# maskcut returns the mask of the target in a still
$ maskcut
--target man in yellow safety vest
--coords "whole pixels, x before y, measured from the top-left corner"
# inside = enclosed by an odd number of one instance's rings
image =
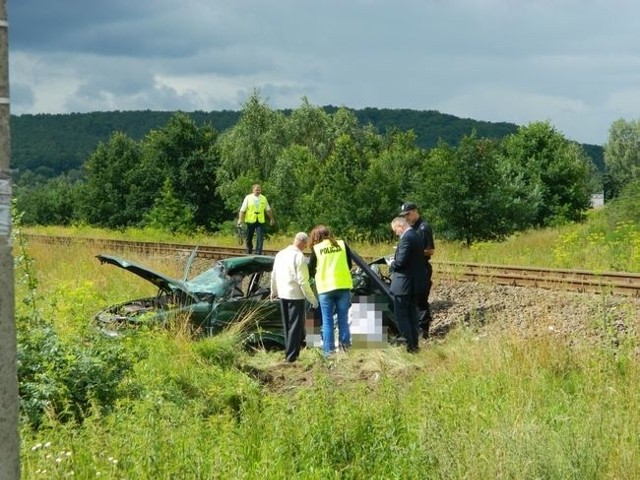
[[[270,225],[275,225],[275,217],[266,197],[262,193],[261,184],[254,184],[252,187],[252,192],[245,197],[240,208],[238,222],[238,226],[242,226],[246,222],[246,250],[247,254],[253,253],[253,239],[254,233],[257,233],[255,253],[259,255],[263,254],[263,243],[265,232],[265,214],[269,216]]]

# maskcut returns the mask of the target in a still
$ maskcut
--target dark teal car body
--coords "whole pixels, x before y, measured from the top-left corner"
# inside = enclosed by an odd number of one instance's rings
[[[148,324],[165,324],[175,318],[187,318],[193,330],[202,335],[215,335],[230,325],[250,318],[243,340],[247,346],[273,348],[284,348],[284,338],[278,300],[270,300],[270,281],[274,257],[261,255],[250,255],[219,260],[210,268],[188,280],[180,280],[153,270],[143,265],[110,255],[97,255],[101,263],[117,266],[150,282],[158,288],[157,295],[131,300],[108,307],[96,314],[95,320],[102,330],[113,334],[126,327]],[[375,298],[375,305],[370,309],[379,308],[383,304],[391,305],[391,298],[388,288],[388,281],[381,277],[375,265],[368,264],[352,251],[357,268],[354,272],[354,285],[352,301],[360,303]],[[393,334],[397,330],[391,310],[385,307],[384,319],[385,327]],[[309,313],[310,326],[307,333],[312,336],[314,328],[319,326],[319,311]]]

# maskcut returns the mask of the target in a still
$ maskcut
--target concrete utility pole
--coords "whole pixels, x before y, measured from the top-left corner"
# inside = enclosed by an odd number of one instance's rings
[[[18,389],[16,355],[15,301],[14,292],[14,266],[11,243],[11,185],[10,162],[10,114],[8,60],[8,29],[6,0],[0,0],[0,480],[19,480],[20,476],[18,418]]]

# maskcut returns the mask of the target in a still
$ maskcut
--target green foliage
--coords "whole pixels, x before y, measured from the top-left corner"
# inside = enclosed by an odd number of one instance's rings
[[[201,228],[214,229],[216,224],[226,218],[223,201],[216,193],[217,184],[216,173],[220,160],[216,144],[217,134],[211,125],[206,124],[199,127],[190,117],[183,113],[177,113],[170,118],[166,125],[159,129],[152,131],[141,141],[146,165],[151,166],[156,175],[154,181],[157,186],[154,191],[155,195],[168,178],[176,196],[192,212],[194,225]]]
[[[61,114],[35,114],[11,115],[11,137],[12,153],[11,166],[18,171],[18,180],[32,172],[39,173],[49,178],[74,170],[79,170],[100,143],[106,143],[114,132],[121,132],[135,141],[140,140],[152,130],[163,127],[176,112],[148,111],[119,111]],[[235,124],[240,116],[239,112],[231,111],[208,112],[197,111],[186,114],[197,124],[212,124],[219,131],[226,130]]]
[[[22,222],[31,225],[46,225],[50,224],[61,225],[70,225],[77,220],[76,206],[78,202],[77,190],[78,182],[69,175],[63,175],[42,182],[26,183],[17,186],[15,196],[17,200],[17,209],[23,213]]]
[[[145,225],[152,228],[172,233],[188,233],[194,230],[195,226],[193,208],[186,204],[176,197],[170,179],[166,178],[159,196],[155,200],[152,209],[145,215],[144,219]]]
[[[61,422],[67,415],[52,414],[35,430],[26,421],[21,426],[21,467],[24,478],[473,478],[636,478],[640,473],[638,426],[640,422],[637,312],[629,302],[627,311],[604,294],[578,333],[564,336],[536,316],[529,331],[493,323],[488,310],[483,321],[453,329],[439,342],[430,342],[415,356],[395,347],[351,351],[327,363],[315,349],[304,349],[297,365],[283,365],[282,352],[245,354],[229,333],[195,342],[160,331],[118,339],[104,339],[106,345],[141,348],[146,354],[114,389],[118,396],[111,408],[97,408],[92,399],[81,422]],[[48,374],[51,367],[43,357],[38,394],[46,399],[70,389],[92,389],[86,382],[97,377],[80,359],[68,384]],[[535,231],[510,244],[476,244],[478,250],[494,247],[515,254],[544,251],[549,261],[550,237]],[[91,342],[58,332],[56,343],[68,352],[87,347]],[[608,238],[597,236],[595,232],[583,252],[606,255]],[[40,306],[59,302],[56,298],[36,296],[22,305],[26,312],[40,311]],[[95,279],[93,271],[81,271],[81,289],[65,300],[79,303],[86,286]],[[72,265],[51,261],[52,278],[62,278]],[[19,275],[21,289],[40,291],[34,276]],[[632,237],[629,225],[615,234],[621,244]],[[55,346],[48,332],[39,341],[42,348],[52,350]],[[47,248],[42,257],[68,251],[68,247]],[[64,294],[65,282],[59,282],[54,295]],[[441,241],[438,257],[452,247]],[[478,306],[486,307],[485,297],[477,297]],[[572,242],[587,236],[580,229]],[[585,342],[582,329],[593,335]],[[89,349],[88,355],[95,358],[97,349]],[[493,263],[511,263],[503,257]]]
[[[464,138],[458,147],[453,148],[443,144],[433,150],[423,167],[422,178],[424,185],[418,197],[421,204],[425,205],[424,213],[434,224],[436,231],[445,238],[464,241],[469,245],[475,241],[490,240],[500,240],[513,231],[511,220],[515,215],[512,211],[514,205],[506,193],[504,180],[499,170],[496,142],[489,140],[479,140],[474,135]]]
[[[81,421],[95,409],[104,412],[113,406],[118,397],[117,388],[123,378],[131,369],[134,362],[133,352],[128,352],[123,345],[101,335],[94,331],[77,338],[61,338],[52,321],[40,315],[38,285],[33,259],[27,251],[25,238],[20,234],[20,217],[14,214],[14,235],[19,247],[19,254],[16,258],[17,283],[25,285],[27,294],[18,306],[16,318],[17,334],[17,357],[21,421],[36,429],[41,426],[46,417],[55,422]]]
[[[306,147],[315,158],[321,161],[326,159],[332,149],[334,139],[331,130],[332,118],[323,108],[312,106],[306,97],[302,97],[302,104],[287,117],[286,126],[291,144],[298,146]]]
[[[524,126],[500,141],[478,136],[475,132],[460,139],[458,145],[442,142],[430,152],[419,148],[419,134],[389,126],[381,136],[374,123],[381,121],[380,112],[372,112],[368,123],[362,126],[358,112],[345,107],[328,109],[310,105],[305,97],[300,107],[286,114],[272,110],[255,90],[245,103],[241,114],[234,126],[219,135],[209,123],[200,126],[186,113],[173,114],[166,123],[137,141],[121,132],[114,133],[106,144],[101,143],[85,164],[83,178],[48,182],[40,188],[19,187],[19,202],[29,223],[83,224],[114,229],[146,226],[176,232],[228,230],[242,200],[254,183],[261,183],[278,220],[278,229],[284,234],[308,229],[319,223],[330,224],[336,234],[351,241],[390,239],[388,224],[403,201],[416,201],[427,219],[434,224],[437,237],[463,240],[468,244],[489,239],[502,239],[514,231],[583,220],[596,180],[595,171],[582,149],[559,134],[546,122]]]
[[[590,205],[594,172],[586,156],[579,146],[567,140],[547,122],[534,122],[527,126],[520,128],[517,133],[506,137],[503,143],[503,155],[509,166],[508,171],[511,177],[525,189],[517,197],[522,201],[533,198],[536,202],[536,211],[531,226],[539,227],[560,224],[570,221],[580,221],[584,219],[584,214]]]
[[[634,180],[640,179],[640,120],[635,120],[627,121],[623,119],[618,119],[611,126],[609,132],[609,138],[604,147],[604,159],[608,175],[608,190],[604,192],[607,198],[615,198],[626,184]]]
[[[389,226],[390,220],[398,213],[400,205],[407,199],[418,199],[418,193],[423,191],[422,177],[419,173],[422,165],[424,154],[415,144],[415,134],[408,132],[404,133],[395,131],[390,133],[386,139],[388,146],[370,159],[369,168],[363,172],[357,184],[356,193],[353,197],[360,206],[358,214],[352,217],[360,229],[371,232],[370,239],[378,242],[392,238]]]
[[[208,363],[212,365],[216,365],[222,368],[227,369],[241,365],[240,359],[242,351],[238,346],[239,339],[236,335],[224,333],[222,334],[204,339],[194,344],[194,351]]]
[[[225,199],[225,205],[231,211],[237,211],[245,195],[250,193],[252,183],[264,183],[270,176],[278,156],[286,145],[285,117],[282,113],[273,110],[260,98],[259,93],[255,90],[243,106],[242,114],[236,125],[230,130],[221,135],[219,145],[221,156],[221,162],[218,171],[218,186],[217,190],[221,197]]]
[[[353,140],[350,136],[344,134],[337,139],[335,148],[327,160],[318,166],[317,178],[310,197],[310,202],[313,206],[315,224],[330,224],[336,232],[346,232],[353,223],[354,218],[353,211],[353,192],[360,172],[365,171],[364,160],[356,149]]]
[[[143,225],[147,220],[173,230],[199,227],[209,229],[224,217],[223,205],[216,193],[216,170],[219,159],[215,146],[216,134],[209,125],[199,127],[186,115],[178,113],[171,117],[164,127],[150,132],[145,138],[137,143],[121,133],[115,133],[107,144],[101,144],[85,165],[86,179],[79,187],[78,208],[80,218],[88,224],[112,228],[122,228],[135,225]],[[171,201],[171,196],[179,197],[181,205],[174,204],[161,206],[166,201]],[[172,192],[167,191],[166,181],[170,182]]]
[[[311,195],[318,181],[318,176],[308,174],[315,170],[319,162],[317,158],[311,152],[307,146],[294,145],[284,149],[278,157],[272,173],[268,195],[270,203],[277,212],[279,226],[285,230],[291,231],[310,230],[313,226],[313,221],[316,209],[312,202]]]
[[[566,343],[548,334],[524,339],[505,334],[480,338],[464,330],[420,357],[408,360],[392,348],[372,355],[337,362],[332,368],[324,368],[303,354],[309,368],[277,370],[277,377],[270,379],[264,370],[266,386],[254,381],[238,369],[225,369],[205,363],[158,337],[156,351],[138,377],[145,380],[141,396],[102,417],[95,417],[74,428],[57,428],[23,435],[21,460],[24,475],[30,478],[45,469],[51,478],[63,477],[72,470],[77,478],[289,478],[573,478],[634,477],[638,475],[637,411],[639,370],[623,350],[618,358],[605,349]],[[359,372],[352,369],[363,362],[368,365]],[[278,388],[278,382],[292,382],[288,388]]]
[[[166,124],[175,112],[159,111],[114,111],[62,114],[11,115],[12,168],[16,169],[18,179],[36,173],[48,178],[79,169],[100,143],[106,142],[114,132],[118,131],[137,141],[142,139],[150,131]],[[385,134],[395,129],[402,131],[414,130],[417,144],[421,149],[432,149],[440,139],[451,145],[456,145],[462,137],[475,130],[480,137],[499,139],[517,131],[517,125],[504,122],[495,123],[462,118],[430,110],[364,108],[352,110],[361,125],[368,125]],[[212,124],[217,131],[222,132],[232,128],[241,116],[241,112],[225,110],[208,112],[198,111],[184,113],[198,124]],[[583,145],[600,171],[604,171],[602,145]],[[331,106],[310,108],[329,115],[334,114],[339,108]]]
[[[610,223],[615,224],[630,222],[636,225],[640,225],[640,208],[637,207],[640,205],[640,179],[627,183],[617,198],[608,205],[607,211],[607,215],[610,220]]]
[[[109,228],[119,228],[139,224],[144,213],[152,204],[153,198],[160,185],[154,179],[158,177],[155,171],[145,170],[140,145],[122,133],[115,132],[107,144],[100,144],[85,164],[86,180],[80,187],[79,203],[78,208],[80,218],[88,224]]]

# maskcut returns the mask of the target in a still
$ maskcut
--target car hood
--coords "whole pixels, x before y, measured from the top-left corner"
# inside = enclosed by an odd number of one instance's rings
[[[96,256],[102,264],[111,264],[131,272],[148,281],[156,286],[160,289],[169,293],[174,292],[181,292],[197,300],[196,297],[185,282],[157,272],[143,265],[114,256],[101,254]]]
[[[259,255],[253,255],[229,258],[216,262],[214,267],[187,281],[179,280],[155,271],[143,265],[110,255],[96,255],[102,264],[107,263],[117,266],[133,273],[150,282],[168,293],[180,291],[196,300],[202,296],[212,294],[218,297],[224,296],[229,287],[228,277],[240,273],[246,275],[261,271],[271,271],[275,257]]]
[[[355,251],[351,250],[351,256],[353,261],[362,271],[366,273],[369,279],[374,282],[377,287],[379,288],[380,292],[387,296],[390,301],[393,301],[389,286],[381,279],[379,275],[372,270],[371,265],[381,264],[385,264],[384,257],[382,257],[370,263],[368,263],[358,254]]]

